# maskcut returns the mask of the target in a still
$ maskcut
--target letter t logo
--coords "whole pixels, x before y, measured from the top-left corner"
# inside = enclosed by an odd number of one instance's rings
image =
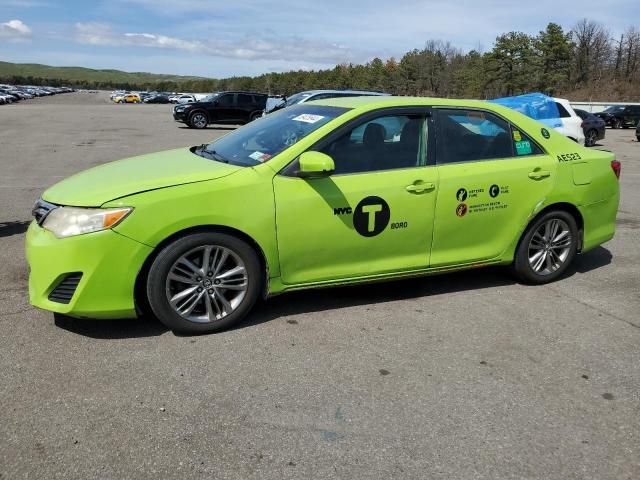
[[[376,213],[380,212],[383,208],[382,205],[366,205],[362,207],[362,212],[368,214],[368,231],[372,233],[375,229],[375,223]]]

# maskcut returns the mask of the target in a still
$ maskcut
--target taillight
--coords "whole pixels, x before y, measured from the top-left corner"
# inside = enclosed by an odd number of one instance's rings
[[[583,128],[584,130],[585,126],[585,123],[584,120],[581,124],[581,128]]]
[[[621,170],[621,163],[617,160],[612,160],[611,162],[611,166],[614,172],[614,173],[618,179],[620,178]]]

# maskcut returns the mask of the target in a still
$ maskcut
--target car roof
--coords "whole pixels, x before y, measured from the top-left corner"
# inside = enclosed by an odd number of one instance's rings
[[[442,106],[478,108],[496,110],[502,110],[498,104],[477,100],[451,99],[424,97],[382,96],[360,96],[356,97],[345,97],[317,100],[306,102],[309,104],[350,108],[376,109],[376,108],[412,106]]]
[[[250,91],[249,91],[248,91],[228,90],[230,91],[221,91],[213,93],[215,94],[237,94],[237,93],[253,95],[266,96],[268,96],[268,94]]]
[[[390,94],[382,92],[371,91],[365,90],[358,90],[346,89],[342,90],[336,89],[319,89],[315,90],[311,90],[299,92],[299,93],[307,95],[311,95],[327,93],[351,93],[364,94],[368,94],[372,96],[390,96]]]

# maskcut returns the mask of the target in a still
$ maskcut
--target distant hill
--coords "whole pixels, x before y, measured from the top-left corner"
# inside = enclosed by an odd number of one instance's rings
[[[37,64],[19,64],[0,61],[0,81],[19,83],[26,83],[45,84],[49,82],[54,83],[67,83],[72,86],[113,87],[129,85],[133,86],[154,85],[166,83],[181,84],[188,82],[207,80],[201,77],[172,75],[166,74],[155,74],[143,72],[127,72],[116,70],[100,70],[81,67],[60,67]]]

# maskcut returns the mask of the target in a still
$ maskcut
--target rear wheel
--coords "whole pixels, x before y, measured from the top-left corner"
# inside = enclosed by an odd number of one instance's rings
[[[194,128],[201,129],[205,128],[208,124],[208,120],[207,115],[201,112],[195,112],[190,118],[189,125]]]
[[[621,119],[614,119],[613,123],[613,127],[614,129],[618,129],[622,128],[623,124],[623,123]]]
[[[594,146],[596,143],[598,138],[598,134],[597,130],[593,129],[592,129],[588,131],[587,132],[585,136],[585,146],[590,147]]]
[[[525,283],[536,284],[543,284],[556,280],[564,273],[575,256],[578,243],[578,230],[576,222],[573,216],[565,211],[557,210],[552,210],[541,216],[529,226],[521,240],[517,250],[512,268],[516,276]]]
[[[253,248],[238,238],[222,233],[206,232],[193,234],[179,239],[165,247],[158,255],[151,266],[147,280],[147,294],[151,308],[160,321],[172,330],[189,333],[206,333],[224,329],[241,320],[249,311],[257,299],[260,292],[261,280],[261,269],[258,257]]]

